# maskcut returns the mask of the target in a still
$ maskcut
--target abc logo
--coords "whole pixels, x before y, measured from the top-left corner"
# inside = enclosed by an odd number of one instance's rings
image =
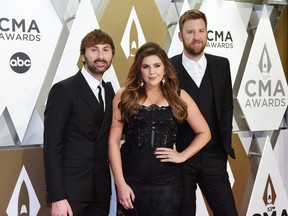
[[[27,72],[30,68],[31,64],[31,61],[28,55],[22,52],[18,52],[13,55],[10,60],[10,66],[13,71],[17,73],[23,73]]]

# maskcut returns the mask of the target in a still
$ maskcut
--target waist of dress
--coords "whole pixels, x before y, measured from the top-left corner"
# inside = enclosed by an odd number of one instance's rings
[[[147,157],[145,159],[137,157],[138,158],[131,157],[124,161],[123,162],[123,170],[125,178],[125,179],[129,179],[134,181],[135,182],[143,183],[148,184],[166,184],[174,180],[179,174],[180,167],[179,164],[160,162],[160,160],[155,158],[154,159]]]
[[[153,148],[162,147],[172,148],[176,141],[176,134],[175,136],[170,134],[160,134],[153,130],[151,130],[151,133],[147,134],[148,133],[144,134],[133,135],[127,136],[126,142],[130,144],[131,145],[141,147],[149,147]]]

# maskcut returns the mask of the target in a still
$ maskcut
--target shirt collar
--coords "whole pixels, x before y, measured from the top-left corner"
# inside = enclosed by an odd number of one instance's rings
[[[81,70],[81,72],[88,84],[92,89],[96,90],[98,86],[98,85],[102,86],[102,80],[99,81],[92,76],[86,69],[84,66],[83,66]]]
[[[193,69],[193,65],[197,63],[198,63],[198,64],[202,70],[205,70],[207,65],[207,60],[205,56],[205,54],[203,54],[199,60],[197,62],[190,59],[183,53],[182,54],[182,60],[183,64],[187,66],[188,67],[190,68],[188,69]]]

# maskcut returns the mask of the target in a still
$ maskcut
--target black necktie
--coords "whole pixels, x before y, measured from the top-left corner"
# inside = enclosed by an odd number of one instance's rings
[[[98,94],[98,99],[101,107],[104,112],[104,102],[102,96],[101,90],[102,90],[100,86],[98,86],[98,91],[99,89]]]

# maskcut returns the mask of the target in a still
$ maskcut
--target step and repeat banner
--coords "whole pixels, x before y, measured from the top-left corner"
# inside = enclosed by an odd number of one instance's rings
[[[147,41],[153,41],[161,45],[166,51],[169,57],[182,52],[182,45],[178,38],[179,27],[178,17],[187,10],[194,8],[202,10],[208,18],[208,41],[205,52],[226,57],[230,62],[234,96],[233,143],[237,159],[233,160],[229,158],[228,169],[238,211],[240,216],[288,216],[288,167],[288,144],[287,116],[288,92],[287,83],[274,36],[274,31],[281,19],[281,12],[287,5],[287,1],[276,1],[261,5],[220,0],[187,1],[133,0],[80,0],[67,0],[63,1],[51,0],[11,0],[1,3],[0,12],[0,186],[0,215],[49,215],[50,209],[45,199],[45,184],[42,153],[43,135],[43,114],[48,93],[53,84],[76,73],[81,66],[79,59],[79,49],[81,40],[87,33],[96,28],[100,28],[112,36],[116,47],[116,53],[112,65],[103,79],[111,81],[115,92],[120,88],[132,62],[136,50]],[[197,216],[211,215],[200,190],[197,190]],[[115,190],[113,190],[110,215],[115,215]]]

